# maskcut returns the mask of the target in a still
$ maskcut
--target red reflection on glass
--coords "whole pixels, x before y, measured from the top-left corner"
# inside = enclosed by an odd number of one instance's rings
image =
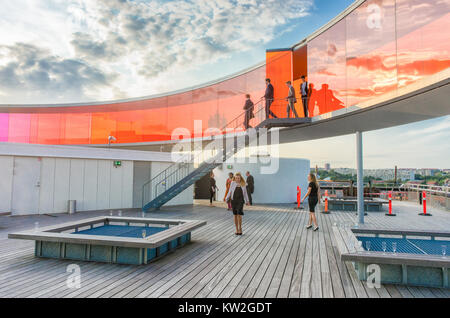
[[[368,0],[346,17],[347,42],[347,102],[349,106],[357,105],[376,96],[381,95],[396,89],[397,72],[396,65],[395,24],[395,0]]]
[[[310,93],[310,99],[308,105],[309,116],[316,116],[340,109],[345,107],[346,99],[345,93],[346,85],[346,65],[345,20],[338,23],[332,28],[323,33],[311,41],[308,45],[308,78]]]
[[[427,76],[442,72],[450,67],[450,33],[442,30],[449,30],[450,26],[450,1],[412,0],[397,0],[397,47],[398,53],[397,57],[398,63],[398,88],[407,86],[420,80]]]

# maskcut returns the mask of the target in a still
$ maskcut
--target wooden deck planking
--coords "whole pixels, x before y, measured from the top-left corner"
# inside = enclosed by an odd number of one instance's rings
[[[294,210],[291,205],[246,207],[244,219],[244,236],[235,237],[231,213],[223,209],[221,203],[219,207],[196,206],[171,207],[152,213],[151,217],[170,219],[193,219],[206,220],[209,224],[193,232],[192,243],[148,265],[136,266],[33,258],[34,246],[32,242],[6,239],[7,233],[33,228],[37,219],[42,227],[104,215],[100,212],[90,212],[54,217],[1,217],[0,244],[0,297],[295,297],[427,297],[450,298],[450,290],[396,285],[384,285],[379,289],[369,288],[366,283],[359,280],[350,263],[342,263],[339,259],[332,231],[333,224],[353,224],[358,220],[354,212],[333,212],[328,215],[317,213],[320,228],[318,232],[305,229],[308,212]],[[395,202],[397,217],[388,218],[382,213],[371,212],[366,218],[366,227],[375,227],[444,230],[450,228],[450,213],[434,209],[433,217],[425,218],[417,216],[417,205]],[[70,264],[78,264],[82,271],[82,289],[68,289],[66,283],[68,275],[65,268]],[[140,211],[124,211],[123,216],[140,217]]]

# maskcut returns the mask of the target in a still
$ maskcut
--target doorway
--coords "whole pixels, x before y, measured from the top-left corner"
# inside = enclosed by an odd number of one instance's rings
[[[12,215],[21,215],[38,214],[39,206],[40,184],[41,164],[41,160],[37,158],[19,157],[15,157],[14,161],[13,180],[12,203]]]
[[[194,199],[199,200],[203,200],[208,199],[209,201],[210,195],[209,187],[210,183],[210,173],[208,173],[200,179],[195,182],[194,195]]]

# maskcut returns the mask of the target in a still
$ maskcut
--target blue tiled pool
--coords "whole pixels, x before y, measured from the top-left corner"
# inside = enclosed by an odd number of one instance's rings
[[[105,225],[96,227],[89,229],[76,232],[73,232],[73,234],[80,234],[97,235],[110,236],[127,237],[138,238],[142,238],[143,231],[145,231],[145,237],[161,232],[169,228],[165,227],[131,226],[127,225]]]
[[[357,236],[357,239],[362,242],[362,246],[365,250],[376,251],[383,251],[383,242],[386,242],[386,253],[393,253],[393,245],[392,243],[396,242],[396,253],[408,253],[412,254],[435,255],[443,255],[443,250],[445,250],[447,256],[449,253],[450,245],[450,241],[438,240],[420,239],[398,238],[372,237]],[[370,249],[369,246],[369,241],[370,243]]]

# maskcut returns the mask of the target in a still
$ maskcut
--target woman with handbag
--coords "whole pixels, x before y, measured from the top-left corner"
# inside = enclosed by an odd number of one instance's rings
[[[226,201],[226,198],[228,194],[231,184],[233,180],[233,174],[231,171],[229,174],[229,177],[226,182],[226,191],[223,199],[226,203],[227,202],[228,208],[229,212],[232,209],[231,202],[230,200]]]
[[[230,189],[227,195],[226,200],[231,200],[231,202],[236,230],[235,235],[242,235],[242,216],[244,215],[243,210],[244,203],[249,205],[249,201],[247,193],[245,181],[240,173],[236,173],[233,181],[230,186]]]

